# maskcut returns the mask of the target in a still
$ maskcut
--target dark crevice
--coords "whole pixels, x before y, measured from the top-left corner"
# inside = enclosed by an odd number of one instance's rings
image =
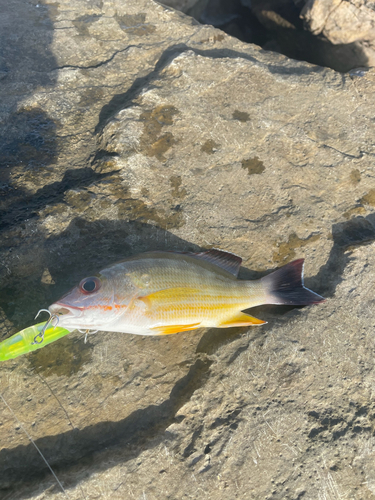
[[[187,458],[197,451],[195,445],[197,440],[201,435],[201,433],[203,429],[203,425],[199,425],[192,433],[190,442],[187,447],[183,450],[182,455],[185,458]]]
[[[329,67],[337,71],[346,72],[354,68],[368,66],[368,59],[360,44],[356,42],[344,44],[332,44],[323,34],[315,35],[309,31],[302,19],[302,10],[307,1],[297,2],[290,0],[209,0],[205,3],[198,2],[186,12],[203,24],[209,24],[246,43],[252,43],[258,45],[266,50],[280,53],[294,59],[304,61],[321,66]]]
[[[91,164],[94,165],[101,160],[108,158],[113,158],[120,157],[120,154],[116,152],[111,152],[106,150],[100,149],[98,149],[92,159]]]
[[[210,427],[210,429],[215,429],[222,426],[232,426],[233,424],[238,425],[238,423],[241,419],[238,417],[240,414],[243,408],[238,408],[236,409],[227,411],[225,415],[216,418],[213,422]]]

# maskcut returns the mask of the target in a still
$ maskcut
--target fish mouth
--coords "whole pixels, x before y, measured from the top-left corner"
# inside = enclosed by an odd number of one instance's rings
[[[76,307],[67,305],[62,303],[57,302],[49,306],[49,311],[50,311],[52,315],[56,315],[58,318],[66,320],[66,319],[75,318],[82,316],[82,312],[81,308]]]

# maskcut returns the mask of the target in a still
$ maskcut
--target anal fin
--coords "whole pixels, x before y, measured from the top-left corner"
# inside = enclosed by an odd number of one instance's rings
[[[238,312],[235,316],[230,317],[228,320],[224,321],[216,326],[219,328],[236,327],[256,325],[266,324],[267,322],[256,318],[242,312]]]
[[[200,324],[201,323],[194,323],[196,324],[182,325],[165,325],[151,328],[151,330],[155,331],[155,335],[166,335],[173,334],[185,331],[193,330],[198,328]]]

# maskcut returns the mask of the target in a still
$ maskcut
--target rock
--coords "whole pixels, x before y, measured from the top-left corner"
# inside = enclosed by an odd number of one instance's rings
[[[358,43],[359,38],[350,39],[345,37],[341,40],[330,36],[324,30],[317,27],[328,18],[330,9],[334,12],[337,4],[348,6],[349,2],[335,2],[323,0],[318,2],[301,0],[251,0],[251,9],[260,22],[267,30],[269,40],[261,43],[263,48],[280,52],[290,57],[316,64],[330,67],[341,72],[347,72],[355,68],[371,66],[372,64],[368,57],[369,50],[365,48],[365,44]],[[362,28],[367,25],[367,21],[362,25],[363,19],[358,21]],[[359,27],[355,26],[354,31]]]
[[[3,338],[30,324],[38,310],[48,306],[82,278],[126,256],[153,249],[192,250],[214,246],[243,256],[242,278],[256,278],[295,258],[306,257],[306,284],[328,298],[323,305],[300,309],[264,307],[251,312],[269,323],[258,329],[201,330],[163,337],[145,337],[101,332],[87,337],[78,331],[43,349],[0,365],[0,387],[4,398],[0,429],[1,495],[10,498],[64,498],[62,491],[24,431],[31,436],[71,498],[284,498],[337,496],[362,499],[374,494],[372,437],[374,421],[372,389],[374,375],[372,299],[375,235],[373,157],[373,111],[375,73],[372,69],[359,76],[343,75],[241,43],[222,32],[148,0],[89,2],[70,0],[41,5],[11,0],[6,6],[1,34],[14,42],[4,65],[0,129],[2,177],[0,332]]]
[[[375,63],[375,14],[372,3],[365,0],[352,0],[343,2],[339,0],[307,0],[301,12],[301,16],[304,20],[306,26],[313,34],[317,35],[322,33],[329,41],[336,45],[341,44],[355,44],[363,51],[363,55],[367,58],[366,66],[373,66]]]
[[[329,67],[341,72],[347,72],[356,68],[371,66],[372,59],[368,57],[372,49],[368,47],[370,41],[358,42],[360,33],[366,33],[365,39],[371,40],[372,24],[366,17],[366,11],[360,14],[357,21],[358,25],[348,29],[353,35],[351,39],[342,34],[342,39],[323,36],[324,32],[323,25],[328,16],[327,10],[334,12],[337,2],[308,2],[302,0],[198,0],[189,9],[181,8],[186,12],[202,23],[209,24],[221,29],[228,34],[248,43],[254,43],[265,49],[278,52],[298,60],[304,60],[311,63]],[[346,16],[350,22],[350,10],[346,9]],[[349,2],[339,2],[341,6],[348,6]],[[372,12],[370,19],[374,16]]]
[[[196,4],[198,0],[163,0],[163,2],[159,2],[166,6],[168,6],[185,13],[189,11]]]

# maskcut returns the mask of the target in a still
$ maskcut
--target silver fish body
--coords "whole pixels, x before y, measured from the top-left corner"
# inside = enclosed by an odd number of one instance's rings
[[[241,261],[239,257],[218,250],[196,253],[151,252],[126,259],[103,270],[94,276],[86,278],[76,287],[48,308],[54,314],[59,314],[59,325],[66,329],[99,330],[148,335],[166,334],[206,327],[244,326],[265,323],[242,312],[248,308],[267,303],[282,304],[288,303],[299,304],[322,302],[323,298],[303,286],[302,278],[303,260],[296,261],[262,279],[252,281],[238,280],[237,276]],[[279,282],[286,277],[289,282],[284,280],[281,287]]]

